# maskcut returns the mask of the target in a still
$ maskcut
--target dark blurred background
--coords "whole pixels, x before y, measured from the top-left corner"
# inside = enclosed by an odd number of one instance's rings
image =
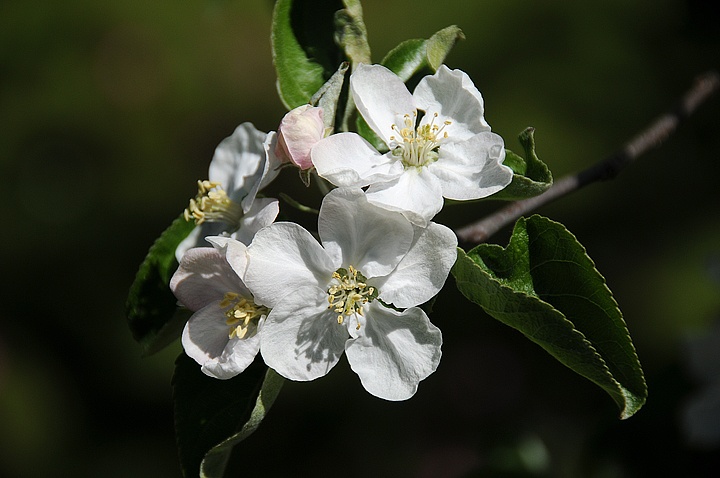
[[[179,477],[174,439],[170,380],[179,345],[144,359],[125,325],[125,294],[148,247],[195,193],[195,180],[205,178],[214,147],[241,122],[251,121],[263,131],[275,129],[284,111],[276,93],[269,39],[272,2],[265,0],[144,1],[6,0],[0,4],[0,173],[4,187],[2,269],[0,328],[0,477]],[[706,104],[660,149],[649,153],[612,182],[593,185],[538,212],[565,224],[587,248],[622,307],[649,383],[650,401],[634,418],[621,422],[612,400],[598,388],[570,372],[516,332],[492,320],[448,287],[435,304],[434,322],[444,331],[442,364],[409,402],[388,403],[366,394],[344,360],[327,378],[308,384],[287,383],[261,429],[238,448],[233,460],[240,476],[454,477],[475,476],[597,477],[716,476],[720,464],[720,330],[716,325],[720,316],[720,134],[720,96]],[[469,73],[485,97],[487,120],[513,150],[520,149],[515,137],[527,126],[535,126],[538,153],[557,177],[585,167],[611,153],[674,103],[700,73],[720,66],[720,24],[710,2],[669,0],[649,2],[605,1],[404,2],[362,1],[375,62],[403,39],[428,36],[447,25],[458,24],[466,34],[446,62]],[[497,206],[485,204],[444,210],[438,221],[457,228]],[[274,187],[311,203],[315,199],[288,170]],[[492,239],[505,245],[507,230]]]

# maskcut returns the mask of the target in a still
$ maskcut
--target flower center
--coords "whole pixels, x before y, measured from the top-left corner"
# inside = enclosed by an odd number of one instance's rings
[[[231,200],[218,182],[212,182],[208,180],[198,181],[198,192],[195,198],[190,200],[189,206],[184,210],[184,217],[186,221],[194,220],[197,225],[207,222],[224,222],[234,226],[239,227],[239,222],[243,215],[243,211],[241,205]]]
[[[229,331],[228,335],[230,339],[236,337],[240,339],[244,338],[249,332],[254,332],[257,327],[257,323],[260,317],[269,313],[269,309],[263,306],[259,306],[254,303],[252,299],[248,299],[233,292],[227,292],[219,305],[222,308],[229,308],[225,313],[226,319],[226,323],[229,327]]]
[[[430,122],[415,127],[417,120],[417,113],[413,111],[412,118],[409,114],[404,115],[403,128],[399,128],[396,124],[391,125],[392,130],[399,134],[401,139],[394,135],[389,138],[397,144],[393,150],[393,156],[400,157],[403,163],[406,167],[421,167],[430,164],[438,159],[438,149],[440,145],[440,141],[448,137],[448,133],[444,131],[445,127],[452,123],[445,120],[441,127],[435,123],[438,113],[434,113]]]
[[[355,314],[363,315],[363,305],[374,300],[378,295],[378,289],[367,285],[367,279],[356,269],[351,264],[347,269],[341,268],[333,273],[331,282],[328,291],[328,300],[329,304],[328,308],[338,313],[337,320],[339,324],[343,324],[345,317]],[[359,321],[357,327],[360,328]]]

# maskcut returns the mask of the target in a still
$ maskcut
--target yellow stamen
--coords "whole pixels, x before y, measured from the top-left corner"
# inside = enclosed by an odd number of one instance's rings
[[[247,335],[251,328],[254,330],[257,326],[257,322],[261,316],[269,314],[269,309],[263,306],[259,306],[254,303],[252,299],[245,298],[234,292],[227,292],[218,306],[222,308],[228,308],[225,313],[226,319],[226,325],[230,326],[228,337],[231,339],[235,337],[242,339]]]
[[[195,198],[190,199],[188,208],[186,208],[183,214],[186,221],[194,220],[197,225],[207,222],[224,222],[236,227],[238,227],[243,214],[241,205],[232,201],[219,183],[206,180],[202,181],[198,181],[198,192]]]

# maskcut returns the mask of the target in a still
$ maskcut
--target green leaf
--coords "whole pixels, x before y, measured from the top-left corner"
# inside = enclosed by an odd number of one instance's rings
[[[273,59],[278,78],[277,84],[280,97],[287,108],[291,109],[310,102],[311,98],[332,75],[346,58],[345,54],[335,40],[336,35],[335,14],[344,7],[343,2],[337,0],[318,2],[307,0],[277,0],[273,13],[271,37]],[[340,28],[352,29],[349,23]],[[349,42],[350,34],[346,32],[347,38]]]
[[[457,261],[452,271],[456,279],[458,288],[469,300],[479,305],[492,317],[518,330],[572,370],[594,382],[609,394],[621,410],[621,418],[628,418],[641,408],[647,397],[647,388],[639,361],[621,313],[607,285],[583,247],[571,233],[560,224],[536,215],[526,219],[522,218],[518,220],[507,248],[483,243],[467,253],[460,249]]]
[[[256,430],[278,395],[284,380],[265,365],[259,356],[244,372],[228,380],[215,379],[202,373],[199,364],[182,353],[177,359],[173,381],[176,435],[184,477],[196,477],[219,478],[223,476],[233,448]]]
[[[146,257],[140,266],[130,290],[126,304],[126,314],[129,327],[135,340],[141,344],[144,354],[148,355],[157,351],[177,338],[188,315],[181,312],[177,313],[177,300],[168,285],[171,278],[178,265],[175,256],[175,251],[179,243],[188,236],[195,226],[194,222],[187,222],[182,215],[177,218],[171,224],[152,245]]]
[[[407,40],[401,43],[387,54],[381,63],[396,74],[405,82],[417,75],[433,74],[443,62],[457,41],[465,38],[459,27],[453,25],[440,30],[428,39],[415,39]]]
[[[519,140],[525,152],[525,159],[511,151],[506,149],[506,156],[504,164],[510,167],[514,173],[511,184],[497,193],[489,197],[489,199],[514,200],[521,200],[541,194],[551,187],[553,182],[552,174],[546,164],[539,160],[535,151],[534,128],[528,127],[519,136]]]

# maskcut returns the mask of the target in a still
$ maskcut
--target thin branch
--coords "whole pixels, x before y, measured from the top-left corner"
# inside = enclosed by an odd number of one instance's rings
[[[528,212],[591,183],[615,178],[621,171],[636,160],[639,156],[660,145],[675,131],[680,123],[688,118],[696,109],[701,104],[720,89],[720,75],[712,71],[699,76],[692,87],[685,95],[674,110],[660,117],[626,144],[621,150],[588,168],[573,175],[566,176],[555,182],[551,188],[541,195],[512,203],[481,220],[457,230],[456,233],[460,240],[469,243],[482,243],[502,228]]]

